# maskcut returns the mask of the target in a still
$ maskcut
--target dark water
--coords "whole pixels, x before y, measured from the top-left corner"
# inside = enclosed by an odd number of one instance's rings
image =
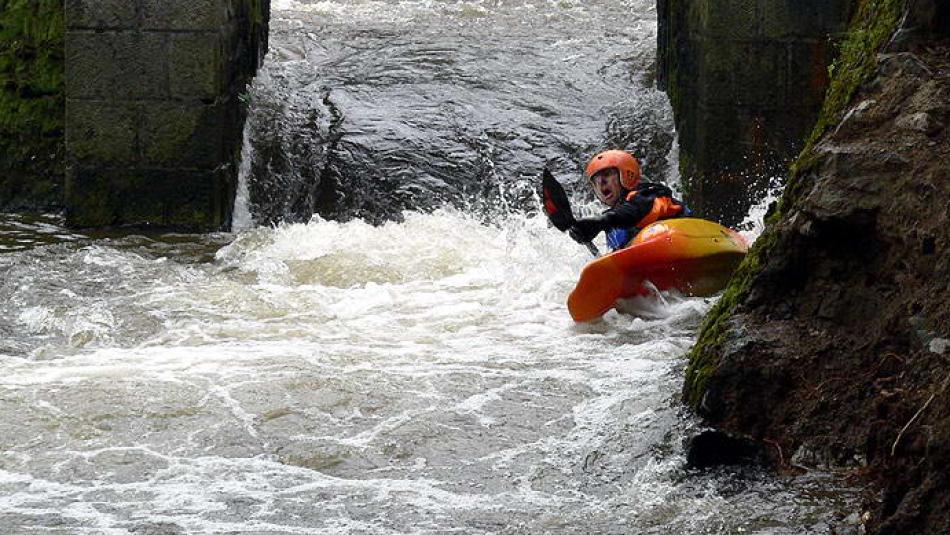
[[[270,61],[251,92],[255,164],[249,181],[252,209],[259,224],[283,220],[306,221],[315,212],[332,219],[356,217],[375,222],[398,217],[404,209],[424,210],[447,205],[497,213],[497,208],[528,208],[540,169],[547,163],[570,182],[578,177],[582,162],[606,145],[627,147],[641,157],[650,178],[664,179],[670,170],[668,158],[672,142],[672,116],[665,97],[653,88],[656,14],[648,1],[580,2],[392,2],[281,2],[277,5],[294,9],[274,17]]]

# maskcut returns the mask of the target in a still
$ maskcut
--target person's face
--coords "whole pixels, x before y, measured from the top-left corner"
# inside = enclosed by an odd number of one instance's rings
[[[614,206],[620,199],[622,192],[619,173],[617,169],[611,168],[601,170],[590,177],[590,182],[595,194],[600,201],[609,206]]]

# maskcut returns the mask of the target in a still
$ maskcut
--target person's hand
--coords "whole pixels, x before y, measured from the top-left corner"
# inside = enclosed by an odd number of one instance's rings
[[[579,243],[588,243],[602,231],[606,227],[603,218],[585,218],[577,220],[568,230],[570,237]]]

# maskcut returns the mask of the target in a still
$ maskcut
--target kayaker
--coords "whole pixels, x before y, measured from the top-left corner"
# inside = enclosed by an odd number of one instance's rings
[[[607,150],[596,155],[587,165],[585,174],[598,199],[609,207],[600,216],[578,219],[569,231],[571,237],[580,243],[588,243],[601,232],[606,232],[608,245],[613,251],[625,247],[640,230],[658,220],[686,216],[690,213],[685,204],[673,198],[673,191],[663,184],[642,182],[639,161],[625,150]]]

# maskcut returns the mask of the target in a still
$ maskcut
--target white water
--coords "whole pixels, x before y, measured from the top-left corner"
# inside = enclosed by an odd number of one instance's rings
[[[775,204],[779,202],[784,191],[784,177],[777,176],[770,179],[770,186],[762,197],[750,207],[749,212],[743,220],[737,227],[739,231],[751,245],[765,230],[765,224],[769,210],[773,208]]]
[[[16,266],[21,284],[4,297],[34,302],[14,322],[42,341],[27,354],[0,356],[0,421],[5,426],[0,455],[0,519],[42,524],[53,518],[83,533],[118,532],[140,519],[172,522],[191,532],[280,529],[284,532],[386,532],[390,529],[429,532],[482,517],[512,518],[536,527],[537,515],[563,506],[572,508],[560,522],[619,522],[605,507],[622,487],[670,489],[661,482],[676,460],[651,460],[641,445],[624,453],[615,446],[632,442],[668,410],[661,407],[676,379],[669,372],[691,340],[691,329],[708,304],[689,300],[653,311],[658,319],[644,320],[612,313],[598,325],[574,326],[562,304],[586,253],[538,219],[512,216],[499,227],[485,227],[458,213],[408,214],[405,223],[374,228],[358,221],[345,224],[319,221],[243,233],[209,265],[182,265],[124,250],[91,245],[48,260],[81,267],[68,276],[36,279],[33,265]],[[125,289],[116,297],[88,295],[83,283],[96,272]],[[129,326],[159,322],[146,337]],[[227,520],[229,507],[243,510],[241,520]],[[583,474],[591,469],[615,484]],[[640,503],[625,515],[651,508]],[[321,502],[320,512],[304,504]]]
[[[232,232],[238,232],[252,229],[255,225],[249,202],[249,178],[254,157],[254,150],[250,137],[253,130],[253,125],[249,117],[243,128],[241,157],[231,225]]]
[[[0,524],[7,533],[126,533],[161,528],[170,533],[629,533],[633,532],[720,533],[785,521],[784,503],[794,503],[793,524],[826,522],[828,503],[765,478],[738,484],[744,491],[722,495],[723,476],[684,478],[681,440],[689,424],[677,414],[682,358],[710,301],[695,298],[641,303],[642,318],[610,312],[601,323],[574,325],[563,302],[588,253],[537,218],[513,214],[494,226],[481,225],[462,213],[438,212],[375,228],[359,221],[344,224],[322,221],[244,232],[207,264],[177,263],[135,237],[112,243],[65,244],[0,256],[3,330],[17,333],[0,358]]]

